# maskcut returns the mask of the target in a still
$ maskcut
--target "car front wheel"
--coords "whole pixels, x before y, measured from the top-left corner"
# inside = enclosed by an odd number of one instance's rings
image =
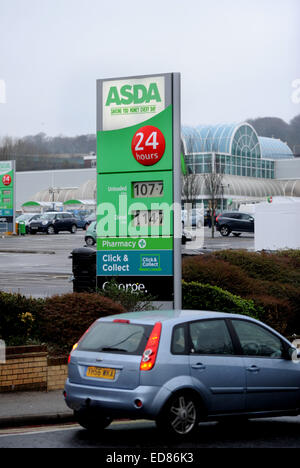
[[[162,433],[167,434],[172,437],[175,437],[183,439],[195,432],[198,426],[200,414],[199,411],[199,406],[196,398],[188,393],[180,393],[173,396],[164,409],[156,422],[158,428]]]
[[[56,233],[55,232],[54,226],[50,225],[51,226],[48,226],[47,230],[47,234],[51,235]]]
[[[86,237],[85,241],[86,243],[86,245],[91,246],[93,246],[95,244],[95,240],[91,237]]]
[[[230,232],[231,232],[230,228],[226,225],[225,225],[220,228],[220,232],[222,236],[229,236]]]

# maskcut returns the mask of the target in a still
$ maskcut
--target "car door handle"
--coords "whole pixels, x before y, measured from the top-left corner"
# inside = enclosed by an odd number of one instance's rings
[[[250,366],[245,369],[250,372],[259,372],[260,370],[260,368],[258,366],[254,365]]]
[[[206,369],[206,366],[205,365],[201,363],[198,363],[191,366],[193,367],[191,368],[195,369],[202,370]]]

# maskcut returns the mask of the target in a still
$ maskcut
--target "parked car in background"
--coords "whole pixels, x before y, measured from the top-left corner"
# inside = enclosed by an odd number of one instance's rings
[[[184,227],[188,226],[200,228],[204,225],[204,215],[203,210],[197,208],[192,208],[189,212],[186,209],[182,210],[182,220],[184,223]]]
[[[98,431],[107,427],[114,418],[153,419],[166,437],[185,438],[195,432],[200,421],[214,421],[227,417],[252,418],[300,414],[300,367],[297,363],[297,351],[288,340],[271,328],[252,318],[236,314],[189,310],[160,311],[156,310],[115,315],[98,319],[75,345],[69,357],[68,374],[64,392],[66,404],[74,411],[75,418],[85,429]]]
[[[95,221],[96,221],[96,216],[93,212],[93,214],[89,214],[91,215],[86,216],[85,221],[85,229],[87,229],[90,224]]]
[[[191,231],[184,228],[184,222],[182,219],[182,231],[181,244],[184,245],[189,241],[193,241],[197,238],[196,237],[195,231]]]
[[[89,224],[89,223],[86,216],[83,216],[76,214],[74,216],[76,220],[77,224],[77,228],[80,229],[86,230],[86,229]]]
[[[91,246],[93,246],[96,242],[96,225],[97,225],[96,221],[93,221],[87,228],[85,238],[86,245]]]
[[[75,217],[71,213],[65,212],[47,212],[42,215],[39,219],[32,221],[29,225],[29,230],[30,234],[35,234],[38,232],[44,232],[48,234],[56,234],[62,231],[68,231],[74,234],[77,230],[77,222]]]
[[[40,213],[24,213],[22,214],[16,218],[16,223],[23,222],[25,222],[26,229],[26,233],[29,233],[29,225],[31,221],[36,220],[40,218],[42,214]]]
[[[247,213],[236,212],[232,211],[230,212],[224,212],[217,216],[216,221],[216,229],[220,232],[222,236],[228,236],[231,232],[236,236],[240,236],[242,232],[254,233],[254,216]]]

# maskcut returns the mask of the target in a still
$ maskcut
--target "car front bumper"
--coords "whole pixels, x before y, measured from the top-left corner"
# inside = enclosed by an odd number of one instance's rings
[[[31,226],[29,227],[29,231],[38,232],[46,232],[48,226],[38,225],[40,226]]]

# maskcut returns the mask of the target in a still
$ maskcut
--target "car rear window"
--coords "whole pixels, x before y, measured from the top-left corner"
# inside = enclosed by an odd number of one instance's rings
[[[135,355],[142,355],[153,327],[152,325],[145,325],[116,322],[105,322],[97,321],[81,340],[77,349],[83,351],[117,353],[121,353]]]

